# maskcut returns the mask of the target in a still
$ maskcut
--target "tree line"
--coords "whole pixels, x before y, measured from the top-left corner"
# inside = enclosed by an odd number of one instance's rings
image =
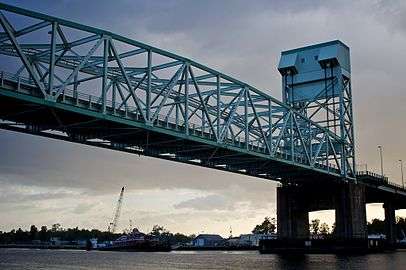
[[[368,222],[368,233],[371,234],[385,234],[385,222],[382,220],[378,219],[374,219],[370,222]],[[396,225],[397,235],[399,239],[402,239],[406,237],[406,218],[396,216]]]
[[[99,241],[111,241],[119,237],[122,234],[114,234],[110,232],[97,230],[98,229],[80,229],[77,227],[64,229],[61,225],[57,223],[52,225],[49,229],[46,225],[42,226],[38,229],[35,225],[31,225],[29,230],[23,230],[22,228],[14,229],[8,232],[0,232],[0,243],[4,244],[25,243],[32,243],[33,241],[37,241],[45,243],[50,242],[51,238],[57,238],[63,241],[70,241],[87,240],[93,238],[98,238]]]
[[[44,225],[38,228],[34,225],[31,225],[29,230],[23,230],[22,228],[14,229],[8,232],[4,232],[0,231],[0,244],[23,244],[36,242],[47,243],[51,242],[51,238],[57,238],[62,241],[68,241],[70,242],[82,240],[88,240],[93,238],[97,238],[99,242],[113,241],[125,233],[113,233],[106,231],[101,231],[97,229],[79,229],[78,227],[72,228],[63,228],[59,223],[51,225],[51,229]],[[172,233],[170,232],[162,226],[154,225],[149,235],[159,238],[161,240],[166,241],[172,244],[183,244],[189,242],[194,239],[195,235],[186,235],[179,233]]]
[[[309,224],[310,235],[314,236],[333,237],[335,232],[335,222],[331,227],[325,222],[321,223],[319,219],[313,219]],[[265,217],[264,221],[260,224],[256,225],[252,231],[252,233],[257,234],[275,234],[277,226],[276,227],[277,220],[274,218]],[[367,223],[368,234],[385,234],[385,221],[378,219],[373,219],[372,221]],[[400,239],[406,238],[406,218],[400,217],[396,217],[396,225],[398,237]]]
[[[31,243],[34,241],[45,243],[50,241],[54,237],[62,241],[70,241],[87,240],[93,238],[97,238],[99,242],[112,241],[124,234],[120,233],[113,233],[106,231],[101,231],[97,229],[79,229],[78,227],[65,229],[61,225],[57,223],[48,228],[47,226],[42,226],[38,229],[35,225],[31,225],[29,230],[24,230],[20,228],[5,232],[0,231],[0,244]],[[171,245],[178,244],[183,244],[191,242],[195,237],[195,235],[187,235],[180,233],[173,233],[169,231],[162,226],[158,225],[154,225],[152,229],[148,234],[161,240],[169,242]],[[327,223],[321,223],[319,219],[315,219],[310,222],[309,227],[311,235],[316,236],[330,237],[334,236],[335,226],[334,223],[331,229]],[[275,218],[265,217],[264,221],[260,224],[256,225],[252,231],[255,234],[273,234],[276,232],[277,222]],[[378,219],[374,219],[367,224],[368,230],[368,234],[385,234],[385,224],[383,220]],[[396,225],[398,238],[402,239],[406,237],[406,218],[400,217],[396,217]]]

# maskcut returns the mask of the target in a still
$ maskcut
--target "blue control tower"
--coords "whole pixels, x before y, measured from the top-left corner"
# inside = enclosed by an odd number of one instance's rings
[[[283,101],[293,107],[307,117],[334,133],[345,142],[345,146],[332,145],[320,138],[320,141],[312,144],[316,146],[320,144],[320,149],[328,160],[332,160],[340,158],[341,162],[340,168],[342,176],[355,175],[353,117],[351,87],[351,79],[350,48],[338,40],[328,42],[285,51],[282,51],[278,69],[282,77],[282,91]]]

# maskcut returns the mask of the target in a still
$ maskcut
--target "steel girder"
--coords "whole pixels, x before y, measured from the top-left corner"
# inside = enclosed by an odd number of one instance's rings
[[[292,107],[245,83],[184,57],[106,31],[7,5],[0,3],[0,23],[3,30],[0,34],[0,51],[2,62],[1,82],[10,81],[25,85],[25,89],[32,89],[25,94],[42,98],[51,107],[55,104],[68,104],[82,108],[84,105],[102,115],[116,116],[141,123],[150,128],[163,128],[180,135],[203,140],[210,144],[215,144],[219,147],[234,147],[246,153],[259,154],[264,157],[320,171],[335,176],[355,179],[354,175],[340,169],[343,164],[351,165],[347,159],[343,160],[340,149],[348,147],[347,138],[333,132]]]

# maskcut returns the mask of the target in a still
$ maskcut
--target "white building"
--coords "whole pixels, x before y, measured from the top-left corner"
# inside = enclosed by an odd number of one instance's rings
[[[240,235],[240,245],[243,246],[259,246],[259,241],[263,239],[275,239],[277,238],[276,234],[244,234]]]

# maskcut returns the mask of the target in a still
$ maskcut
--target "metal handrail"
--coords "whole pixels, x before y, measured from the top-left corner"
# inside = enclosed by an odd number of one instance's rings
[[[399,184],[389,181],[389,178],[386,176],[381,175],[370,171],[357,171],[357,176],[369,176],[375,178],[374,180],[375,182],[379,182],[385,185],[393,187],[397,189],[406,190],[405,187]]]

